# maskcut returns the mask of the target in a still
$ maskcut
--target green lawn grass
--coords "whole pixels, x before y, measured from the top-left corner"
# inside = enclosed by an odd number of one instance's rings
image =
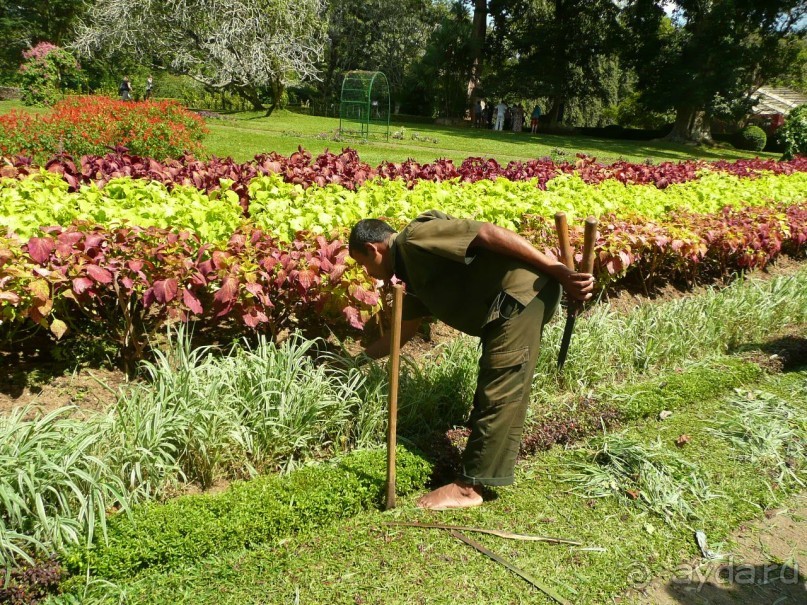
[[[749,158],[757,156],[777,158],[779,154],[745,152],[725,146],[710,147],[675,144],[665,141],[629,141],[605,139],[574,135],[558,135],[503,132],[471,128],[392,122],[390,132],[401,131],[404,138],[387,140],[373,132],[367,141],[346,137],[335,140],[340,119],[305,115],[280,109],[267,118],[262,112],[250,111],[227,114],[220,119],[207,119],[210,132],[203,141],[207,151],[219,157],[232,157],[238,161],[247,161],[260,153],[277,152],[288,156],[301,146],[315,155],[327,149],[339,152],[344,146],[356,149],[364,161],[374,166],[385,160],[399,162],[411,158],[421,162],[431,162],[438,158],[448,158],[458,162],[470,156],[492,157],[501,163],[545,157],[574,160],[577,153],[585,153],[608,163],[622,158],[633,162],[696,159],[711,160]],[[14,109],[41,113],[44,109],[25,107],[18,101],[0,101],[0,115]]]
[[[231,114],[220,120],[208,120],[210,132],[205,141],[206,149],[219,156],[230,156],[241,161],[249,159],[258,153],[273,151],[288,155],[300,145],[315,155],[326,149],[339,152],[344,146],[356,149],[363,160],[374,166],[383,161],[399,162],[411,158],[421,162],[430,162],[438,158],[448,158],[458,162],[470,156],[494,157],[501,163],[549,156],[558,159],[563,157],[558,151],[565,153],[565,158],[574,161],[576,153],[584,153],[608,162],[623,159],[636,162],[674,160],[694,158],[710,160],[748,158],[758,156],[777,157],[777,154],[759,154],[727,148],[682,145],[663,141],[621,141],[574,135],[559,135],[500,132],[489,130],[421,124],[390,123],[390,132],[403,131],[403,138],[386,140],[374,134],[367,142],[357,139],[333,140],[339,125],[339,119],[304,115],[287,111],[278,111],[268,118],[260,112],[242,112]],[[437,142],[418,140],[434,138]]]

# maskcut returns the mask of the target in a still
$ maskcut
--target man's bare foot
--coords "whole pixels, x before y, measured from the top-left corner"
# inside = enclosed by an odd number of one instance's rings
[[[425,495],[418,500],[417,505],[418,507],[431,510],[443,510],[476,507],[483,503],[482,490],[481,486],[469,485],[456,481],[437,489]]]

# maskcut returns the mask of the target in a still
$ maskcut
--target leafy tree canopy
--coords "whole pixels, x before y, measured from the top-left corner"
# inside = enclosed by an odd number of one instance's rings
[[[552,105],[548,112],[551,122],[557,122],[561,104],[588,99],[611,100],[618,85],[618,66],[614,63],[618,8],[612,0],[490,0],[490,9],[494,25],[494,34],[490,49],[497,63],[502,66],[498,71],[498,83],[490,86],[497,78],[486,78],[485,89],[495,88],[501,96],[512,94],[519,98],[549,97]]]
[[[626,57],[638,75],[638,87],[642,92],[642,102],[649,108],[661,111],[674,108],[677,113],[676,126],[671,137],[695,141],[709,138],[709,121],[712,117],[743,113],[749,106],[742,101],[757,88],[791,69],[799,57],[799,40],[804,34],[804,25],[807,18],[807,4],[802,0],[680,0],[674,2],[663,0],[629,0],[624,13]],[[668,16],[665,7],[673,9]]]
[[[16,70],[22,61],[23,50],[34,47],[38,42],[47,41],[60,46],[68,41],[75,25],[85,13],[87,4],[85,0],[0,0],[0,41],[0,69],[9,70]]]
[[[317,64],[322,59],[325,36],[324,0],[142,0],[98,0],[89,12],[89,22],[81,28],[74,46],[83,54],[91,57],[120,50],[180,74],[186,74],[210,87],[232,89],[250,98],[256,106],[261,106],[260,89],[267,88],[272,91],[273,109],[279,101],[286,86],[303,80],[319,78]]]

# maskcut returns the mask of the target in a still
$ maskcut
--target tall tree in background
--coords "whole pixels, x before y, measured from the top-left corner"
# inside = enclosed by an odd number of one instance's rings
[[[430,34],[438,17],[431,0],[330,0],[328,10],[328,29],[321,89],[323,98],[329,103],[338,98],[341,76],[345,71],[358,69],[383,71],[389,81],[394,99],[399,96],[407,73],[414,61],[422,55]]]
[[[796,42],[799,49],[797,60],[790,62],[787,70],[773,80],[773,85],[787,87],[807,95],[807,37],[803,37]]]
[[[45,40],[61,47],[68,42],[74,27],[87,10],[87,2],[83,0],[0,0],[0,69],[12,70],[16,71],[22,60],[22,52]]]
[[[467,95],[469,102],[473,102],[473,98],[477,96],[477,90],[480,84],[483,72],[484,57],[486,49],[488,9],[488,0],[472,0],[473,8],[473,15],[470,45],[470,52],[471,68],[468,86]]]
[[[250,101],[255,108],[262,108],[262,90],[271,90],[271,103],[267,115],[277,106],[287,85],[318,77],[317,63],[322,59],[325,34],[324,15],[324,0],[119,0],[98,0],[90,10],[88,23],[81,28],[73,46],[86,56],[122,51],[180,74],[185,74],[212,88],[232,90]]]
[[[804,0],[736,0],[629,0],[625,13],[627,57],[638,74],[642,103],[649,108],[662,111],[674,108],[676,115],[675,125],[669,137],[674,140],[698,142],[711,140],[710,123],[712,118],[731,110],[731,104],[746,97],[758,87],[792,68],[792,63],[799,60],[798,41],[804,34],[807,4]],[[673,9],[668,17],[665,9]]]
[[[495,25],[495,41],[492,46],[498,61],[505,67],[504,79],[510,82],[514,93],[523,97],[548,97],[551,103],[547,114],[552,127],[558,123],[562,108],[569,102],[589,98],[608,100],[612,94],[612,89],[617,22],[619,10],[613,0],[491,0],[490,9]]]
[[[467,108],[467,97],[469,76],[472,63],[472,22],[468,8],[463,2],[457,1],[449,5],[436,5],[440,15],[426,45],[425,51],[422,57],[414,63],[407,78],[404,94],[404,110],[408,112],[450,118],[463,117]]]

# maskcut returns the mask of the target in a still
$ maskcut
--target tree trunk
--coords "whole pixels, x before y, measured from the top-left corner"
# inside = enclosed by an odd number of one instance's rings
[[[564,102],[564,98],[561,95],[551,96],[551,106],[547,114],[546,114],[549,122],[548,125],[551,128],[558,126],[561,108]]]
[[[256,90],[251,86],[240,86],[235,88],[235,92],[241,97],[247,101],[252,105],[254,110],[263,110],[264,108],[263,104]]]
[[[712,141],[710,120],[703,109],[691,106],[676,107],[676,120],[672,131],[664,139],[677,142],[692,143],[711,143]]]
[[[285,85],[279,80],[273,80],[271,87],[272,87],[272,102],[266,112],[265,116],[269,118],[273,112],[280,104],[283,93],[285,89]]]
[[[487,6],[487,0],[474,0],[473,26],[471,44],[472,61],[470,75],[467,88],[467,97],[473,111],[476,92],[481,76],[483,64],[483,52],[486,38],[487,20],[488,13]]]

